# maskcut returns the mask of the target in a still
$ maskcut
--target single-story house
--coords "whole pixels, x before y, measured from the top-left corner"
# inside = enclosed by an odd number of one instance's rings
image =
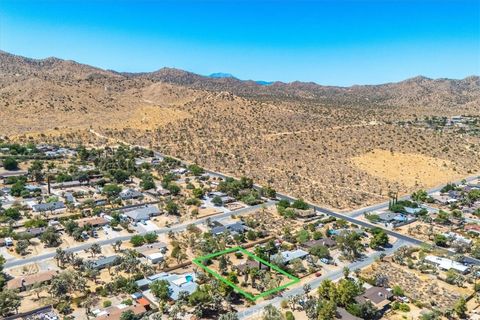
[[[31,237],[36,237],[40,236],[45,232],[46,228],[44,227],[38,227],[36,228],[30,228],[25,230],[27,231],[19,232],[20,237],[21,236],[23,236],[27,235]]]
[[[214,192],[210,192],[209,191],[208,196],[212,198],[217,197],[221,197],[219,198],[227,196],[227,194],[223,192],[215,191]]]
[[[465,244],[470,245],[472,242],[472,240],[463,236],[460,234],[453,232],[449,232],[442,234],[451,240],[453,242],[461,244]]]
[[[316,212],[314,208],[310,208],[305,210],[299,209],[294,209],[295,216],[299,218],[306,219],[311,218],[316,216]]]
[[[433,199],[437,202],[443,204],[449,204],[457,202],[458,200],[447,195],[445,195],[438,193],[434,193],[432,196]]]
[[[109,307],[97,313],[96,320],[120,320],[123,313],[127,311],[131,311],[137,316],[139,316],[143,314],[147,311],[145,307],[141,304],[131,306],[123,305]]]
[[[221,199],[221,200],[223,204],[226,204],[231,203],[236,201],[237,200],[233,197],[229,196],[224,196],[219,198]]]
[[[239,221],[226,225],[221,225],[215,226],[211,229],[211,233],[215,236],[222,234],[228,231],[229,232],[233,235],[238,234],[244,233],[246,229],[246,228],[243,222]]]
[[[338,320],[362,320],[362,318],[357,317],[351,314],[346,310],[344,308],[338,307],[336,311],[335,319]]]
[[[32,208],[34,212],[40,212],[53,211],[62,210],[66,208],[64,203],[59,201],[55,202],[53,202],[37,204],[33,205]]]
[[[179,174],[183,174],[187,173],[188,170],[185,168],[179,168],[171,170],[172,173]]]
[[[24,187],[27,191],[32,192],[42,189],[38,186],[32,185],[25,185],[25,187]]]
[[[435,265],[441,269],[444,270],[448,270],[452,269],[463,274],[469,273],[470,267],[463,264],[447,258],[439,257],[431,255],[427,255],[425,258],[425,261]]]
[[[480,234],[480,225],[476,224],[469,224],[464,226],[464,230],[468,232],[477,233],[475,234]]]
[[[350,229],[343,228],[341,229],[331,229],[328,231],[330,235],[341,235],[345,233],[352,233],[352,232],[356,233],[361,236],[365,234],[365,231],[362,229],[358,228]]]
[[[147,289],[151,283],[155,281],[164,280],[169,283],[170,293],[170,298],[174,300],[178,299],[180,292],[184,291],[191,294],[196,290],[198,286],[196,282],[196,277],[195,273],[175,274],[171,274],[163,272],[163,273],[158,274],[147,277],[147,278],[136,281],[136,283],[141,290]],[[156,300],[151,293],[150,290],[145,290],[144,295],[151,300],[156,301]]]
[[[382,287],[378,287],[374,286],[369,288],[365,290],[366,291],[355,298],[356,302],[361,304],[365,303],[369,301],[377,308],[381,310],[388,306],[391,302],[393,296],[392,292]]]
[[[301,247],[307,250],[308,250],[315,246],[320,245],[327,247],[332,247],[336,246],[336,242],[333,239],[329,238],[324,238],[316,240],[311,240],[306,242],[301,245]]]
[[[135,199],[143,197],[143,195],[140,191],[133,189],[126,189],[121,192],[120,192],[119,196],[122,200],[126,200]]]
[[[54,189],[58,189],[71,188],[80,186],[85,185],[89,184],[87,183],[89,182],[85,181],[82,182],[78,180],[73,180],[75,181],[68,181],[57,183],[55,183],[51,184],[51,188]]]
[[[142,245],[144,246],[134,248],[137,252],[143,256],[153,264],[155,264],[164,260],[165,255],[164,255],[167,249],[167,245],[165,243],[161,242],[158,242],[150,244]]]
[[[25,291],[30,289],[34,285],[38,283],[42,283],[43,284],[47,283],[52,280],[52,278],[59,272],[50,270],[51,271],[42,271],[31,275],[23,276],[14,278],[8,281],[6,285],[8,289],[17,289],[21,291]]]
[[[408,222],[412,222],[416,219],[414,217],[406,215],[401,213],[389,212],[384,212],[378,215],[378,216],[381,222],[386,223],[399,224],[403,224]]]
[[[133,222],[138,222],[148,220],[150,219],[150,217],[159,215],[161,213],[159,209],[156,206],[152,205],[147,205],[130,210],[123,213],[125,216]]]
[[[96,261],[92,261],[92,267],[95,269],[99,270],[116,265],[118,264],[120,260],[119,257],[120,256],[114,255],[111,256],[97,259]]]
[[[383,212],[379,214],[378,213],[378,217],[380,221],[385,223],[389,223],[393,222],[398,215],[400,214],[398,213],[387,211],[388,212]]]
[[[167,244],[163,242],[154,242],[156,243],[146,244],[145,245],[138,247],[134,247],[133,250],[137,251],[139,254],[143,255],[148,254],[154,252],[162,252],[162,253],[166,252],[167,246]]]
[[[76,220],[77,223],[80,228],[82,228],[87,225],[89,225],[93,227],[99,227],[104,226],[109,224],[109,221],[103,217],[99,217],[95,216],[97,217],[89,217]]]
[[[163,261],[165,256],[164,255],[162,252],[150,252],[152,253],[148,253],[144,254],[145,257],[151,264],[155,264],[160,262]]]
[[[418,208],[408,207],[404,207],[405,212],[409,214],[415,215],[419,213],[424,208],[416,207]]]
[[[286,264],[287,264],[293,260],[298,259],[302,259],[306,258],[309,254],[309,253],[305,251],[300,249],[295,249],[297,250],[285,251],[281,252],[272,256],[272,261],[279,259]]]
[[[63,197],[67,203],[75,203],[76,201],[76,200],[72,193],[68,192],[65,192],[63,195]]]
[[[267,270],[268,268],[269,267],[263,264],[258,261],[250,260],[245,261],[247,262],[234,266],[233,266],[240,274],[244,274],[246,272],[251,269],[260,269]]]
[[[8,171],[0,173],[0,179],[3,179],[4,181],[11,177],[14,177],[27,176],[29,172],[23,171],[17,170],[19,171]]]

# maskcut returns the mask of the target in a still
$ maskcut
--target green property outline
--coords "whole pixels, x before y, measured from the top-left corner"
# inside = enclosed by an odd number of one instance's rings
[[[215,277],[231,287],[235,290],[243,295],[250,300],[255,301],[260,298],[267,296],[271,294],[282,290],[292,285],[300,282],[300,279],[288,273],[281,269],[277,266],[264,260],[243,248],[239,246],[236,247],[220,251],[193,259],[192,262],[206,271]],[[291,281],[283,285],[259,294],[255,296],[245,291],[241,288],[222,276],[202,263],[205,260],[220,256],[225,254],[239,251],[243,253],[255,260],[286,276]]]

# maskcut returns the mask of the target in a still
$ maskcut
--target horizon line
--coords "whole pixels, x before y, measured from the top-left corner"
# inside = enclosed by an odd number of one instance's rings
[[[23,55],[10,52],[0,49],[0,52],[10,55],[26,59],[41,61],[51,59],[55,59],[63,61],[73,62],[82,65],[89,66],[89,67],[119,74],[132,74],[137,75],[154,73],[166,69],[176,70],[211,79],[211,80],[220,79],[232,79],[244,82],[253,82],[258,85],[262,85],[258,82],[264,82],[269,84],[262,84],[265,86],[276,84],[292,84],[296,83],[313,84],[324,87],[330,87],[349,88],[359,86],[376,86],[399,83],[419,78],[422,78],[433,81],[447,80],[452,81],[463,81],[470,78],[479,78],[480,74],[478,75],[473,73],[462,78],[456,78],[440,77],[436,78],[418,74],[417,75],[395,81],[375,83],[369,83],[346,85],[336,85],[322,84],[315,81],[297,80],[287,82],[279,80],[249,79],[241,79],[232,74],[227,71],[215,71],[211,72],[207,75],[199,73],[189,70],[176,67],[167,66],[163,66],[157,69],[150,71],[121,71],[94,65],[78,61],[78,60],[53,56],[38,58],[28,57]],[[221,74],[230,75],[225,77],[211,77],[216,74]]]

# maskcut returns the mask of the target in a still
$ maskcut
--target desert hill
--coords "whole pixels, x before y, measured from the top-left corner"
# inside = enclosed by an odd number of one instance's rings
[[[149,73],[126,73],[104,70],[75,62],[52,58],[37,60],[0,52],[0,134],[19,140],[37,139],[60,143],[67,141],[101,144],[106,142],[90,131],[118,140],[152,147],[161,151],[235,176],[248,175],[265,184],[270,184],[279,190],[335,208],[346,209],[384,200],[390,190],[406,193],[421,187],[427,187],[479,171],[480,137],[431,130],[399,124],[428,116],[480,115],[480,79],[474,76],[459,80],[418,77],[395,83],[364,86],[336,87],[300,82],[261,85],[254,81],[244,81],[231,77],[207,77],[177,69],[165,68]]]

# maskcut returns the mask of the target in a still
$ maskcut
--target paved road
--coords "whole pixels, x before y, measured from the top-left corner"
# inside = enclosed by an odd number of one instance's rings
[[[378,204],[352,211],[347,214],[353,217],[357,217],[363,215],[364,213],[388,208],[389,202],[386,202]],[[461,180],[455,181],[452,183],[459,184],[464,180],[466,180],[466,182],[470,182],[479,178],[479,177],[478,173],[477,175],[471,176]],[[442,185],[435,187],[426,191],[430,195],[433,193],[440,191],[445,185],[446,184],[442,184]],[[399,200],[408,200],[411,198],[410,195],[407,195],[400,197]]]
[[[220,220],[235,215],[242,215],[251,213],[263,206],[270,206],[274,204],[274,201],[269,201],[260,205],[252,206],[229,212],[226,212],[204,218],[197,219],[196,221],[187,223],[180,224],[167,228],[162,228],[155,231],[158,234],[164,234],[170,232],[180,232],[185,230],[191,224],[199,225],[205,223],[209,217],[212,220]],[[25,258],[22,259],[10,260],[5,263],[4,268],[9,268],[16,267],[31,263],[35,263],[41,261],[54,258],[57,253],[54,252],[44,254]],[[102,246],[110,245],[118,241],[125,241],[130,239],[133,235],[127,235],[109,239],[101,240],[94,242]],[[86,243],[70,248],[66,248],[65,251],[70,252],[80,252],[90,247],[93,243]],[[136,234],[144,235],[146,232]]]
[[[280,296],[273,299],[256,304],[243,311],[238,312],[239,319],[246,319],[260,314],[265,306],[272,304],[279,307],[282,300],[288,299],[288,297],[303,293],[303,286],[297,286],[285,292]],[[356,261],[348,265],[350,270],[361,269],[371,264],[380,254],[384,253],[388,255],[392,253],[402,246],[407,245],[407,243],[402,240],[397,240],[391,247],[381,252],[376,252],[362,260]],[[325,274],[320,277],[312,279],[308,283],[311,287],[313,292],[325,279],[335,280],[343,277],[343,269],[339,269]]]
[[[321,212],[339,219],[343,219],[347,221],[366,228],[380,227],[384,229],[387,234],[401,240],[417,246],[424,245],[431,245],[431,244],[420,240],[410,236],[391,230],[385,228],[379,224],[374,224],[358,219],[358,218],[362,213],[357,213],[361,210],[373,210],[370,208],[381,208],[388,207],[388,202],[368,207],[368,209],[363,209],[357,210],[356,214],[351,215],[347,213],[340,213],[321,207],[317,205],[311,204],[311,207],[315,208],[319,212]],[[472,264],[480,265],[480,260],[470,257],[466,256],[464,262]],[[283,194],[277,194],[277,197],[281,199],[286,199],[293,202],[296,198]],[[443,186],[439,186],[432,189],[428,190],[428,193],[432,193],[440,190]],[[438,248],[450,255],[454,255],[456,253],[453,251],[442,248]],[[469,182],[478,178],[478,175],[477,175],[466,178],[465,180]],[[409,196],[405,196],[398,199],[409,199]],[[461,183],[458,181],[454,183]]]

